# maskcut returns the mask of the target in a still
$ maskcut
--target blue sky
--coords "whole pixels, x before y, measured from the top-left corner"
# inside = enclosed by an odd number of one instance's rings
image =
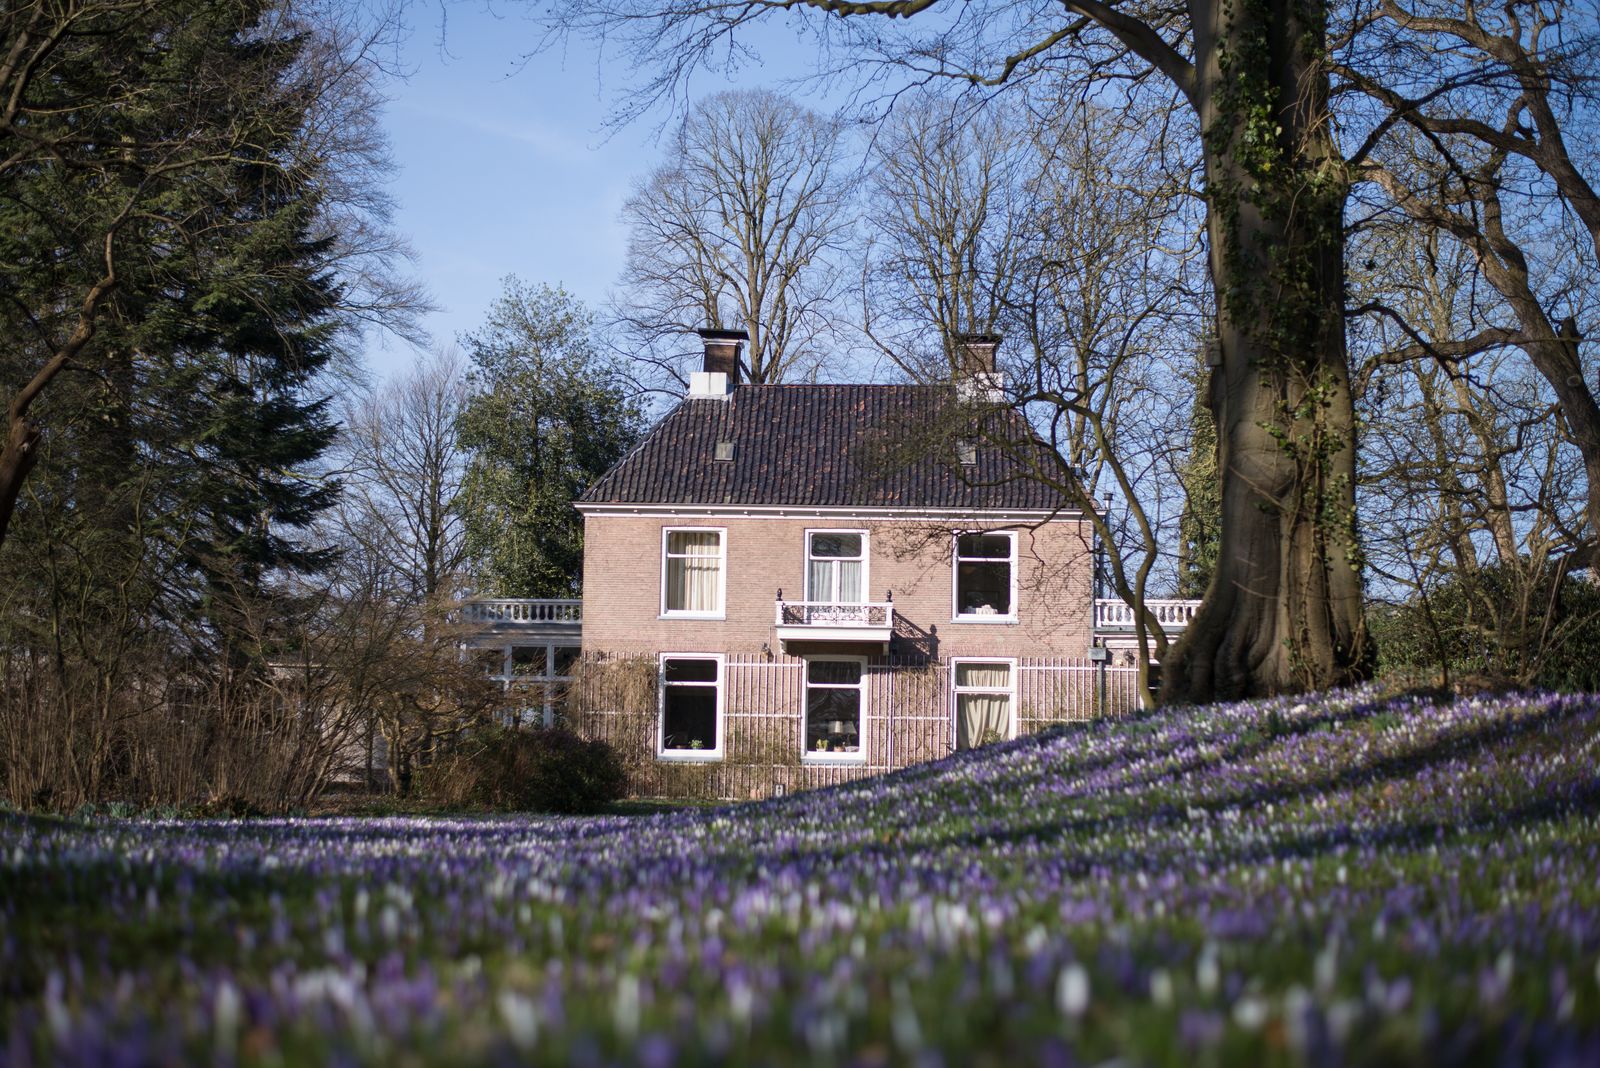
[[[627,84],[627,71],[612,62],[602,69],[586,42],[573,42],[565,53],[524,57],[539,33],[517,5],[449,5],[442,35],[438,7],[415,8],[403,59],[412,76],[391,86],[386,125],[397,170],[390,187],[398,205],[395,224],[419,253],[414,272],[425,283],[439,307],[424,323],[441,345],[480,324],[505,275],[514,273],[531,282],[560,283],[593,308],[602,303],[624,264],[626,233],[617,217],[633,181],[659,162],[657,134],[665,112],[613,133],[602,128],[610,107]],[[373,338],[366,357],[375,376],[386,376],[411,362],[414,353],[405,345]],[[776,84],[770,69],[745,72],[738,85]],[[777,55],[794,72],[801,57],[779,43]],[[697,88],[709,93],[729,83],[707,76]]]

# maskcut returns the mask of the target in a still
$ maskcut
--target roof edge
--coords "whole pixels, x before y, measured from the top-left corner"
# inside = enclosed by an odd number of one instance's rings
[[[685,504],[578,501],[573,505],[583,515],[685,517],[764,518],[780,519],[820,517],[827,518],[840,517],[873,518],[901,521],[938,521],[978,519],[1026,523],[1080,521],[1087,515],[1082,509],[957,508],[941,507],[890,507],[823,505]]]

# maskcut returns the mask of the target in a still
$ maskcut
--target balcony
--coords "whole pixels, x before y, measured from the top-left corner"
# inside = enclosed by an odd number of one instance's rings
[[[1189,625],[1202,602],[1196,599],[1147,599],[1144,603],[1169,638]],[[1093,630],[1100,634],[1130,634],[1136,629],[1133,608],[1119,599],[1097,599],[1094,603]]]
[[[484,632],[500,635],[515,635],[532,639],[544,638],[576,642],[581,631],[582,603],[579,599],[484,598],[468,600],[461,605],[462,622]]]
[[[888,645],[893,630],[894,613],[893,602],[850,603],[787,601],[780,598],[776,602],[775,626],[778,638],[782,641],[867,642]]]

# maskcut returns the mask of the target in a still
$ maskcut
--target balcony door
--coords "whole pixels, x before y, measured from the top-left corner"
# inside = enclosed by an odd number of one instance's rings
[[[836,604],[859,604],[863,602],[866,586],[866,564],[867,536],[864,531],[819,531],[807,531],[807,601]]]

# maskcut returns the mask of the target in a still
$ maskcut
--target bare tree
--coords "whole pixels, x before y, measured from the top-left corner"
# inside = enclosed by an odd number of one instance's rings
[[[1378,599],[1394,603],[1377,618],[1399,620],[1379,628],[1383,658],[1405,668],[1425,649],[1447,686],[1457,662],[1493,681],[1532,685],[1546,657],[1571,637],[1574,622],[1555,611],[1573,558],[1562,552],[1583,520],[1582,459],[1561,426],[1549,387],[1522,356],[1515,331],[1495,324],[1516,318],[1493,287],[1482,284],[1475,251],[1441,231],[1389,223],[1359,238],[1372,274],[1362,287],[1380,289],[1392,314],[1368,323],[1363,332],[1371,335],[1357,381],[1362,407],[1372,413],[1363,463],[1363,493],[1383,522],[1370,524],[1365,538]]]
[[[468,397],[464,360],[452,347],[424,357],[401,378],[359,397],[346,416],[345,496],[341,508],[346,536],[360,543],[362,554],[393,569],[404,598],[412,605],[451,595],[465,557],[463,523],[455,506],[465,467],[457,437],[457,421]]]
[[[1590,177],[1600,162],[1583,146],[1575,153],[1567,139],[1573,129],[1592,129],[1596,116],[1588,88],[1599,71],[1594,58],[1600,34],[1564,2],[1480,9],[1474,6],[1425,14],[1389,1],[1377,7],[1391,28],[1388,47],[1393,56],[1383,79],[1347,66],[1340,75],[1380,107],[1386,119],[1373,125],[1359,158],[1364,174],[1417,225],[1438,229],[1471,251],[1479,278],[1497,292],[1507,312],[1495,329],[1474,338],[1451,338],[1454,354],[1465,355],[1514,342],[1553,392],[1565,426],[1581,456],[1588,490],[1584,532],[1569,547],[1578,566],[1593,564],[1600,527],[1600,404],[1583,362],[1582,341],[1593,329],[1591,306],[1573,287],[1600,268],[1600,201]],[[1448,57],[1426,81],[1406,72],[1406,64],[1424,54]],[[1572,232],[1554,233],[1556,215],[1564,215]],[[1380,298],[1369,310],[1390,315]]]
[[[968,276],[945,292],[987,285],[995,322],[1009,322],[1016,332],[1001,354],[1006,388],[998,394],[969,379],[992,342],[965,333],[947,339],[950,367],[941,351],[926,365],[898,357],[907,371],[937,381],[957,377],[967,401],[934,426],[897,428],[887,462],[910,462],[927,453],[942,456],[969,481],[980,479],[981,465],[959,461],[978,447],[1001,450],[1026,477],[1049,486],[1093,527],[1101,545],[1107,591],[1132,607],[1141,680],[1149,684],[1152,663],[1169,657],[1169,635],[1147,601],[1176,584],[1173,549],[1182,494],[1178,470],[1192,445],[1185,428],[1193,397],[1194,334],[1206,306],[1194,293],[1203,247],[1199,239],[1201,220],[1183,171],[1168,173],[1160,123],[1147,114],[1059,99],[1035,102],[1050,121],[1015,122],[1020,134],[1004,164],[1014,215],[995,225],[1005,234],[1004,268],[992,272],[972,266],[976,258],[946,260]],[[964,188],[949,188],[945,218],[979,221],[999,167]],[[877,195],[884,216],[907,219],[907,240],[914,240],[916,212],[927,202],[920,182],[900,195],[889,185]],[[932,226],[921,280],[936,276],[940,230]],[[895,154],[901,160],[932,160],[926,148],[904,145]],[[935,185],[943,182],[941,163],[916,172]],[[945,139],[949,129],[941,123],[922,129],[923,136]],[[949,535],[932,526],[917,533],[920,543]],[[894,205],[896,194],[911,200],[911,208]],[[1140,695],[1153,703],[1148,684]]]
[[[773,383],[823,361],[843,283],[835,258],[843,247],[848,223],[848,195],[841,164],[841,126],[774,92],[746,90],[720,92],[694,105],[675,133],[664,163],[637,185],[622,211],[630,232],[627,265],[611,309],[612,320],[634,355],[671,380],[686,381],[682,339],[701,327],[747,330],[748,382]]]
[[[968,107],[927,94],[895,114],[872,143],[867,166],[872,209],[862,215],[869,235],[861,265],[863,322],[866,335],[882,354],[914,379],[947,380],[960,369],[957,336],[1001,332],[1023,250],[1023,182],[1029,145],[1012,109],[1005,106]]]
[[[670,95],[749,21],[798,7],[817,16],[805,24],[825,41],[828,56],[867,74],[892,68],[912,79],[982,87],[1012,84],[1064,71],[1083,79],[1120,78],[1178,98],[1192,113],[1196,136],[1188,146],[1206,178],[1209,269],[1217,292],[1214,331],[1220,359],[1208,397],[1218,426],[1223,515],[1220,560],[1203,608],[1163,667],[1167,700],[1200,700],[1339,684],[1361,676],[1366,662],[1359,552],[1355,540],[1355,422],[1348,377],[1344,313],[1344,211],[1351,180],[1337,141],[1327,57],[1329,7],[1287,0],[1245,6],[1208,0],[1173,9],[1070,0],[1056,6],[1019,2],[977,5],[921,0],[808,0],[792,3],[614,0],[571,0],[552,6],[551,29],[588,31],[624,46],[643,75],[642,100]]]
[[[1048,439],[1057,471],[1039,474],[1061,486],[1089,515],[1102,545],[1107,589],[1132,608],[1143,699],[1148,703],[1151,662],[1170,659],[1169,635],[1146,603],[1157,590],[1175,588],[1174,548],[1183,487],[1180,470],[1193,444],[1186,429],[1193,396],[1194,335],[1207,310],[1195,283],[1203,251],[1198,213],[1183,168],[1168,168],[1161,109],[1097,107],[1056,100],[1049,121],[1031,123],[1034,163],[1028,186],[1030,210],[1022,229],[1017,277],[1007,297],[1015,321],[1030,344],[1013,393]],[[1115,502],[1115,508],[1099,508],[1097,498]]]

